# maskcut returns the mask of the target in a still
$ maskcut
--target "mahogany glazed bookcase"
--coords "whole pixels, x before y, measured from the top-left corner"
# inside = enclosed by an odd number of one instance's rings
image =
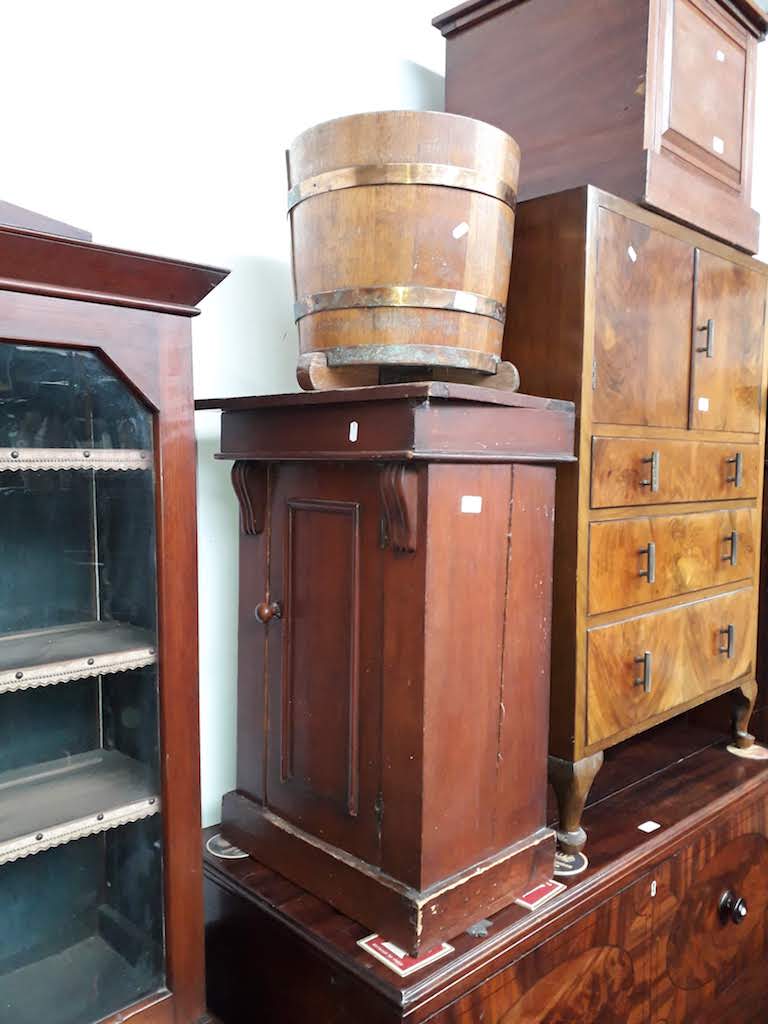
[[[23,1024],[85,1024],[131,1020],[137,1024],[193,1024],[205,1013],[199,808],[195,484],[190,318],[197,304],[227,272],[93,245],[85,233],[0,206],[0,353],[0,968],[0,1020]]]

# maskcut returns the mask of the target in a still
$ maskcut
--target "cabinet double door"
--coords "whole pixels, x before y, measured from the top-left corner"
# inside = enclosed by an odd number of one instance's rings
[[[598,423],[754,433],[759,431],[766,288],[766,278],[734,253],[734,260],[694,247],[682,239],[605,208],[598,209],[593,382],[593,421]]]

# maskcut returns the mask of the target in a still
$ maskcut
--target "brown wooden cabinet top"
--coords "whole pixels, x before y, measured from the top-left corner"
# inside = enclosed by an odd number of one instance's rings
[[[573,460],[574,406],[569,402],[468,385],[428,382],[276,395],[201,400],[196,403],[197,410],[223,409],[221,458],[267,460],[344,460],[382,459],[444,461],[529,461],[556,462]]]
[[[431,23],[447,36],[508,8],[517,6],[533,0],[466,0],[464,2],[435,17]],[[756,36],[762,40],[768,31],[768,8],[763,0],[717,0],[721,7],[729,11]]]
[[[195,306],[228,275],[229,270],[94,244],[87,233],[0,202],[0,291],[20,292],[166,312],[190,316],[197,314]],[[10,216],[15,209],[20,216]]]

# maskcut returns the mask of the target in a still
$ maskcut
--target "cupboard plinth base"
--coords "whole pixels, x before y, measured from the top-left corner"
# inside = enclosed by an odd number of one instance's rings
[[[224,796],[222,831],[226,838],[296,884],[303,886],[342,912],[414,954],[454,935],[512,903],[516,897],[551,878],[554,850],[554,832],[544,828],[456,874],[419,891],[341,850],[311,836],[241,794],[233,792]]]

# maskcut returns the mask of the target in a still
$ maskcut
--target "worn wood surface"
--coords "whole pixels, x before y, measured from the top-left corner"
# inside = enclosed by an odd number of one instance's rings
[[[223,862],[206,855],[206,889],[209,1004],[225,1024],[234,1024],[258,1009],[290,1024],[323,1015],[337,1022],[463,1021],[494,1020],[512,1024],[544,1019],[573,1021],[573,1006],[583,1007],[584,1020],[666,1021],[670,1024],[702,1018],[705,999],[712,999],[720,1020],[757,1022],[768,994],[758,951],[767,934],[759,874],[762,859],[752,862],[753,845],[765,844],[768,783],[765,764],[736,759],[719,746],[699,749],[714,737],[701,730],[662,729],[655,744],[641,737],[608,761],[597,783],[614,794],[589,806],[584,819],[590,834],[590,863],[585,874],[567,882],[567,890],[533,914],[512,905],[487,921],[484,934],[460,933],[453,938],[454,954],[403,980],[363,952],[355,943],[370,932],[253,860]],[[703,868],[707,895],[723,884],[734,885],[750,904],[749,927],[730,925],[728,935],[714,915],[711,900],[699,901],[698,876]],[[708,975],[702,985],[684,989],[686,971]],[[645,834],[636,827],[652,815],[661,827]],[[677,934],[677,960],[666,955]],[[663,751],[666,765],[652,758]],[[305,983],[295,985],[297,971]]]
[[[752,252],[758,251],[759,217],[751,207],[756,38],[765,32],[765,13],[748,0],[650,0],[626,5],[603,0],[585,5],[576,0],[517,3],[488,0],[467,5],[434,20],[447,37],[446,110],[490,121],[513,134],[523,151],[519,198],[528,199],[591,183],[632,201],[646,204]]]
[[[544,827],[554,479],[554,462],[571,458],[570,406],[456,385],[422,384],[361,389],[356,392],[235,401],[223,415],[223,448],[238,455],[233,480],[241,507],[241,581],[238,790],[224,797],[224,824],[231,839],[330,902],[376,926],[385,920],[391,938],[410,948],[421,948],[497,908],[552,870],[554,838]],[[419,458],[392,454],[407,441]],[[466,451],[470,429],[476,454]]]

